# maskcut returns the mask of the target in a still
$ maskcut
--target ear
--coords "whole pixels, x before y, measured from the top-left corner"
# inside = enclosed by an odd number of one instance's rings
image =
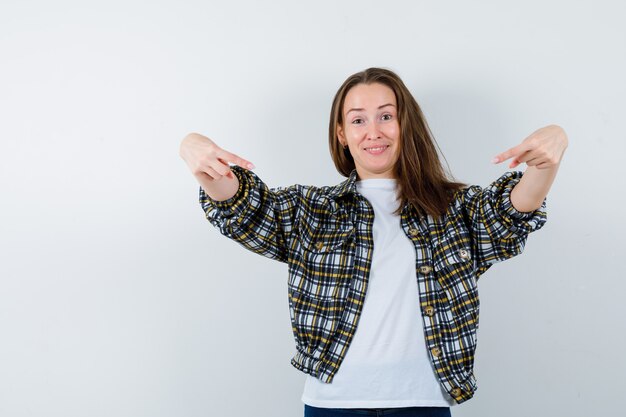
[[[336,133],[341,145],[343,146],[345,141],[345,137],[342,126],[339,125],[338,124]]]

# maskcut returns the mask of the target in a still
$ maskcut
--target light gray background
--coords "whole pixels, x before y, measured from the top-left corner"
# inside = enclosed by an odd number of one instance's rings
[[[625,7],[618,1],[401,1],[308,2],[200,1],[84,2],[2,1],[0,15],[0,416],[133,416],[301,416],[304,376],[288,363],[295,350],[288,316],[287,266],[248,252],[222,236],[206,221],[197,201],[198,185],[177,153],[180,141],[190,131],[200,132],[256,164],[255,172],[271,186],[294,184],[332,185],[344,179],[334,170],[327,147],[327,125],[332,96],[347,76],[372,65],[390,68],[402,77],[420,103],[456,178],[484,186],[507,170],[506,164],[492,165],[490,159],[550,122],[564,126],[571,141],[548,199],[548,224],[529,238],[524,254],[494,267],[481,278],[481,323],[476,364],[479,389],[472,400],[452,409],[454,416],[586,416],[622,413],[625,331],[623,252],[624,248],[624,193],[619,175],[625,152],[623,120],[626,109]]]

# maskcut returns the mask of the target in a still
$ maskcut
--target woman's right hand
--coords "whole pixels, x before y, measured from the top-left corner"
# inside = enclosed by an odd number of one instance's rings
[[[247,169],[253,169],[254,165],[250,162],[236,155],[221,148],[210,139],[202,135],[195,133],[191,133],[186,136],[181,143],[179,154],[186,163],[194,176],[202,183],[210,182],[221,179],[223,176],[234,180],[234,176],[228,164],[229,162]]]

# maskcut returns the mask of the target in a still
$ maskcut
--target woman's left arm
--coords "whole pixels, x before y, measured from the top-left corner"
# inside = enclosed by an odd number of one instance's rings
[[[528,166],[519,182],[513,189],[510,196],[511,202],[515,209],[522,212],[528,212],[538,209],[547,195],[556,175],[565,150],[568,145],[568,139],[564,130],[559,125],[550,125],[539,129],[526,138],[518,145],[494,157],[492,163],[499,163],[514,157],[508,168],[513,168],[523,162]]]

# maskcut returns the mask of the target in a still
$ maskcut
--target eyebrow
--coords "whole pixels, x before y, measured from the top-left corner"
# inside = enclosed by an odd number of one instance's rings
[[[350,112],[355,111],[362,111],[365,109],[361,108],[353,108],[346,112],[346,117]],[[389,106],[395,107],[393,104],[389,103],[382,105],[377,108],[380,109]]]

